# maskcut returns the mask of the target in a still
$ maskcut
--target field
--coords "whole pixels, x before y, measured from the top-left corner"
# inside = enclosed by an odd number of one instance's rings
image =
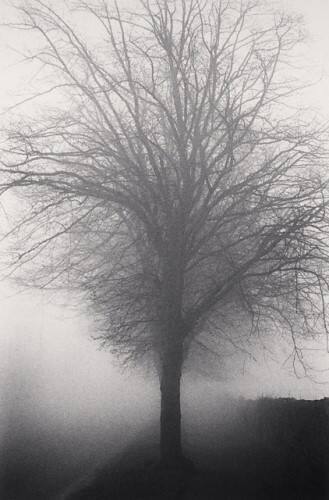
[[[168,499],[205,500],[209,499],[238,500],[293,499],[304,500],[325,499],[329,497],[329,400],[309,401],[304,400],[263,398],[256,401],[247,400],[231,401],[229,409],[221,422],[214,422],[206,428],[190,429],[185,436],[188,443],[188,454],[193,462],[193,467],[189,462],[179,470],[165,470],[158,465],[157,448],[151,437],[137,441],[108,464],[94,473],[93,477],[66,496],[67,500],[106,500]]]

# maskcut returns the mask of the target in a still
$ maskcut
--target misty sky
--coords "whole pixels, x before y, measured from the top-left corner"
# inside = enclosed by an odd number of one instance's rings
[[[70,421],[76,419],[88,421],[91,417],[102,421],[126,418],[127,429],[131,424],[127,415],[134,413],[141,420],[147,416],[153,398],[157,396],[156,385],[140,372],[122,373],[107,352],[97,350],[97,345],[88,338],[92,332],[92,323],[85,318],[83,311],[70,309],[69,296],[62,298],[65,307],[44,292],[39,294],[23,293],[4,281],[0,287],[0,373],[1,377],[0,396],[3,400],[2,409],[15,397],[18,405],[21,400],[24,412],[33,412],[39,405],[50,419]],[[302,97],[303,103],[315,107],[320,115],[329,119],[329,0],[278,0],[278,4],[304,15],[305,28],[308,33],[308,40],[304,47],[305,69],[304,73],[315,85],[306,90]],[[284,395],[311,397],[329,396],[329,385],[314,385],[308,380],[296,380],[289,372],[282,369],[282,363],[269,360],[265,363],[260,354],[259,365],[250,364],[245,375],[237,372],[232,383],[228,373],[221,378],[204,382],[193,380],[188,389],[190,394],[194,385],[197,396],[212,399],[229,390],[249,396],[267,394],[275,396]],[[7,117],[6,109],[18,102],[35,83],[37,75],[29,73],[29,66],[20,62],[21,58],[20,52],[26,40],[0,26],[0,111],[4,121]],[[3,20],[14,15],[9,1],[0,0],[0,15]],[[5,224],[5,215],[0,213],[0,227],[2,231]],[[329,358],[321,357],[322,366],[329,366]],[[207,383],[208,391],[202,391],[202,383]],[[284,347],[277,349],[284,354]],[[34,105],[28,104],[27,111]]]

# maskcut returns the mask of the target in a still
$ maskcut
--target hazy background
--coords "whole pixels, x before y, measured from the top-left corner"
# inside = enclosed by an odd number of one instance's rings
[[[98,350],[98,345],[89,338],[93,333],[92,322],[85,317],[83,307],[72,309],[69,296],[60,298],[62,303],[45,293],[22,292],[8,282],[1,282],[0,287],[0,436],[6,444],[3,449],[9,453],[14,437],[18,442],[15,453],[24,455],[29,445],[26,439],[45,444],[48,438],[57,440],[59,461],[64,446],[68,456],[76,454],[76,449],[80,449],[76,476],[83,472],[84,461],[101,460],[111,447],[115,449],[129,441],[145,424],[154,420],[158,413],[158,386],[151,376],[141,370],[122,371],[108,352]],[[202,378],[200,374],[185,376],[183,411],[191,415],[196,408],[200,418],[216,412],[220,405],[220,399],[227,394],[242,395],[252,397],[264,395],[277,396],[281,395],[310,398],[329,397],[329,383],[315,384],[306,379],[296,380],[290,368],[283,369],[282,364],[288,352],[284,344],[276,346],[276,361],[257,352],[258,364],[249,362],[243,371],[232,366],[232,373],[222,373],[214,378]],[[322,118],[329,117],[329,0],[282,0],[277,2],[287,9],[303,15],[308,38],[304,48],[305,76],[317,83],[296,97],[296,105],[300,102],[315,107]],[[6,110],[20,100],[34,83],[36,76],[29,73],[29,67],[21,62],[20,49],[24,44],[24,39],[0,26],[0,118],[7,120]],[[14,14],[10,3],[0,0],[0,16],[3,21]],[[329,369],[329,357],[322,353],[318,364]],[[5,213],[0,211],[0,231],[6,226]],[[52,459],[56,458],[56,447],[52,445]],[[25,109],[34,107],[30,102]]]

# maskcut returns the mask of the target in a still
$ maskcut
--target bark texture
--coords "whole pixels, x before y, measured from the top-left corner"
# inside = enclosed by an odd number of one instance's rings
[[[162,360],[162,367],[160,383],[161,393],[160,441],[161,461],[166,465],[170,464],[172,465],[181,461],[183,456],[182,447],[181,424],[181,412],[180,391],[183,357],[183,350],[182,341],[173,338],[172,341],[167,343],[167,347]]]

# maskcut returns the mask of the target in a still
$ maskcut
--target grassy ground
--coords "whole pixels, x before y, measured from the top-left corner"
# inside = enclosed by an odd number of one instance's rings
[[[240,400],[231,401],[221,407],[226,409],[199,419],[195,416],[184,419],[184,448],[193,465],[188,464],[171,470],[159,466],[157,424],[152,432],[146,433],[123,451],[114,450],[112,439],[101,438],[102,446],[91,437],[88,445],[81,445],[81,437],[39,434],[35,436],[30,428],[13,433],[7,448],[2,446],[2,463],[0,469],[0,500],[213,500],[329,500],[329,400],[315,401],[298,401],[291,399],[262,399],[257,401]],[[103,463],[102,467],[96,467],[95,463]]]

